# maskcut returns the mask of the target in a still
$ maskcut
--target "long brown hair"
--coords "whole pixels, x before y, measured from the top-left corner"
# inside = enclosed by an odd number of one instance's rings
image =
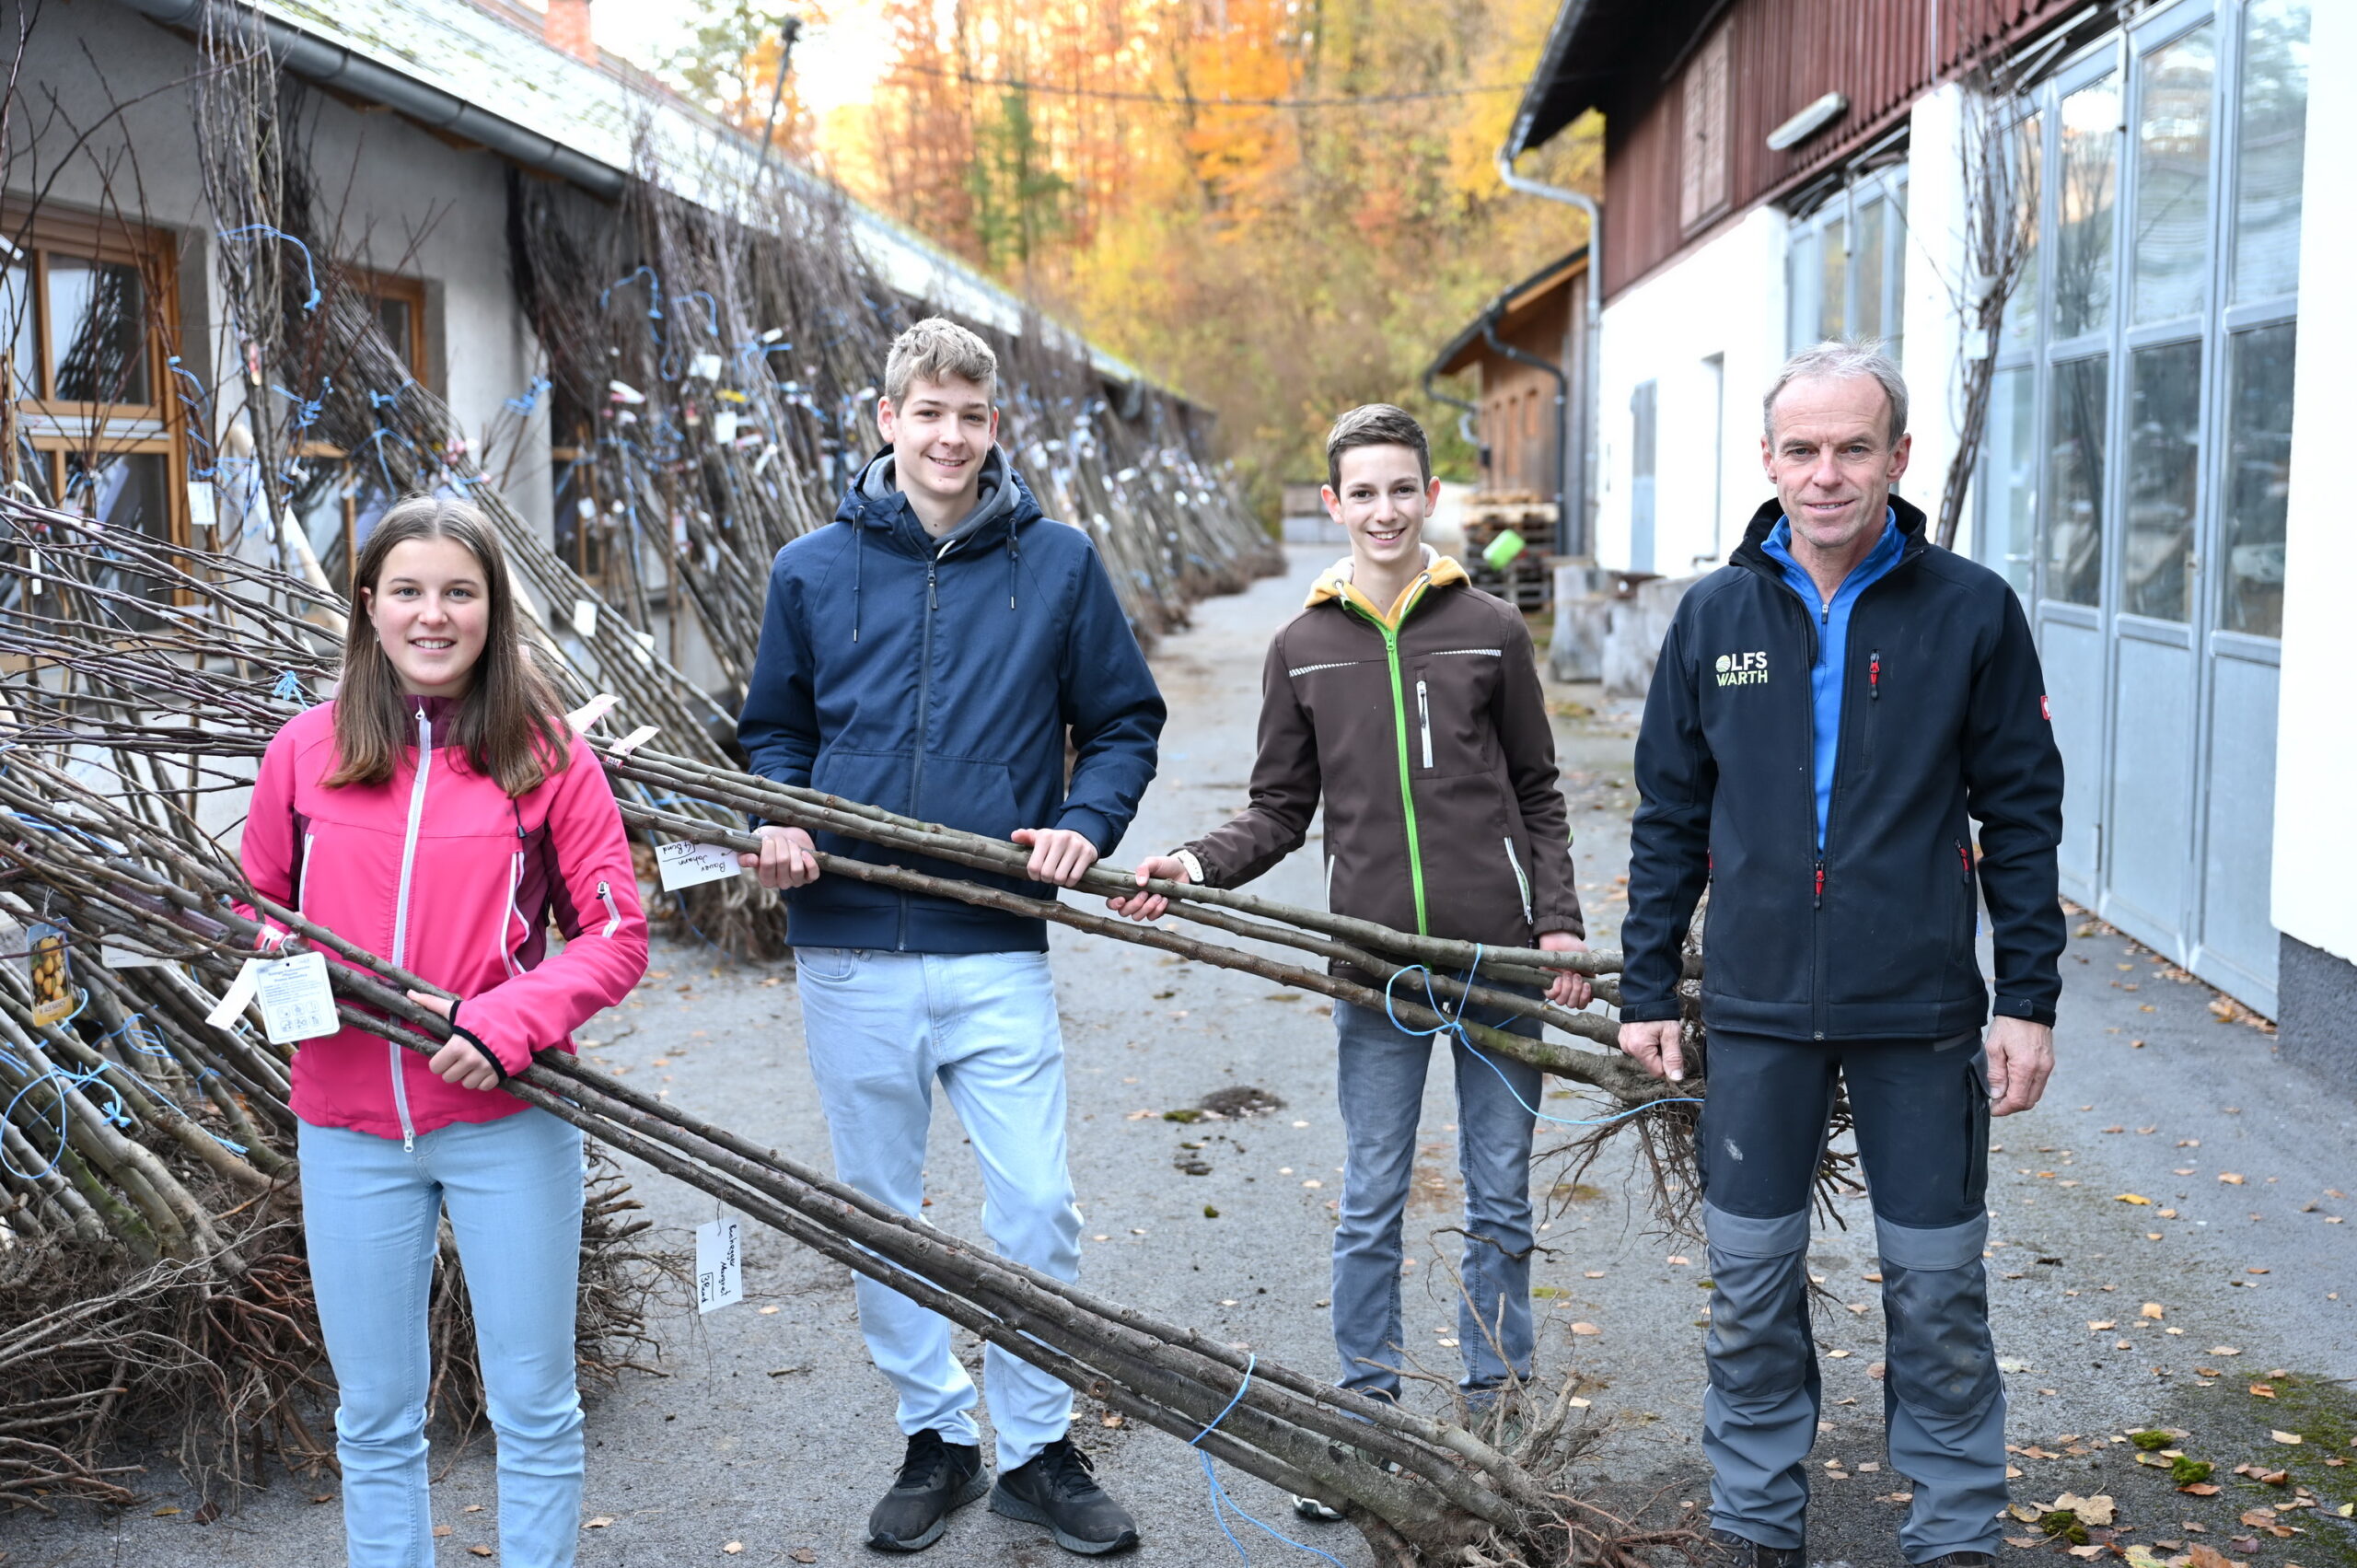
[[[343,664],[333,719],[340,764],[324,782],[330,787],[388,783],[410,734],[401,679],[361,599],[373,601],[388,556],[400,543],[447,538],[470,552],[482,569],[489,610],[487,634],[468,691],[459,701],[450,739],[477,773],[494,780],[511,798],[528,792],[567,765],[571,754],[555,690],[529,658],[520,641],[516,593],[496,532],[478,506],[460,499],[424,494],[406,497],[384,512],[360,552],[354,576]]]

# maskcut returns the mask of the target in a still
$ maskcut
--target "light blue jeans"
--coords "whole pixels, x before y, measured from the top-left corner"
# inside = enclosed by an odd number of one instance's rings
[[[430,1376],[427,1302],[439,1214],[447,1206],[470,1295],[496,1452],[501,1561],[510,1568],[569,1568],[575,1562],[584,1471],[583,1418],[575,1383],[575,1329],[584,1186],[582,1133],[537,1108],[486,1123],[456,1123],[416,1136],[412,1153],[397,1139],[304,1122],[297,1129],[306,1236],[318,1307],[341,1398],[336,1421],[350,1568],[431,1568],[435,1559],[424,1424]]]
[[[1434,1040],[1404,1032],[1382,1010],[1336,1002],[1339,1103],[1346,1135],[1346,1167],[1333,1249],[1331,1312],[1343,1387],[1382,1398],[1398,1398],[1402,1342],[1400,1272],[1404,1212],[1413,1173],[1417,1132]],[[1528,1378],[1533,1348],[1528,1262],[1535,1239],[1529,1171],[1535,1117],[1542,1074],[1526,1063],[1487,1053],[1487,1063],[1453,1040],[1448,1046],[1458,1106],[1457,1156],[1465,1187],[1464,1243],[1457,1330],[1464,1368],[1461,1387],[1477,1400],[1514,1376]],[[1474,1007],[1465,1016],[1535,1036],[1538,1021]]]
[[[1077,1278],[1081,1223],[1067,1167],[1062,1045],[1047,956],[1029,952],[939,955],[804,947],[795,953],[809,1061],[829,1125],[838,1178],[861,1191],[911,1215],[921,1214],[934,1085],[937,1079],[971,1141],[984,1184],[983,1229],[998,1253],[1067,1282]],[[953,1353],[949,1321],[863,1274],[855,1283],[862,1326],[873,1360],[898,1391],[898,1424],[906,1436],[933,1428],[953,1444],[977,1445],[976,1387]],[[993,1345],[983,1355],[1002,1472],[1028,1462],[1069,1428],[1073,1398],[1067,1386]]]

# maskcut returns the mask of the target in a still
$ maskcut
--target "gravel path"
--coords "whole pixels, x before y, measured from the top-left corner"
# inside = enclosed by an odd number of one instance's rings
[[[2351,1100],[2277,1062],[2268,1035],[2212,1016],[2209,993],[2085,922],[2067,958],[2059,1072],[2046,1105],[1993,1134],[1991,1274],[2026,1502],[2067,1490],[2116,1494],[2130,1542],[2208,1542],[2240,1562],[2357,1561],[2335,1506],[2354,1500],[2351,1408],[2325,1379],[2357,1376],[2357,1173]],[[1059,934],[1055,955],[1071,1071],[1073,1160],[1087,1226],[1084,1274],[1093,1287],[1303,1368],[1329,1370],[1327,1247],[1341,1157],[1329,1020],[1318,1000],[1108,940]],[[866,1562],[860,1527],[900,1456],[885,1383],[865,1362],[847,1275],[765,1232],[749,1231],[747,1302],[700,1320],[679,1301],[660,1312],[664,1377],[633,1376],[592,1404],[586,1566]],[[1607,1496],[1670,1512],[1705,1493],[1699,1451],[1702,1276],[1699,1244],[1653,1234],[1625,1164],[1610,1156],[1573,1187],[1542,1161],[1533,1180],[1553,1213],[1539,1269],[1542,1371],[1578,1374],[1602,1438],[1585,1473]],[[696,1112],[823,1166],[827,1146],[803,1055],[792,978],[667,942],[638,996],[592,1026],[593,1059],[657,1084]],[[1163,766],[1122,858],[1175,844],[1242,804],[1262,649],[1323,557],[1297,552],[1288,575],[1209,605],[1155,659],[1172,709]],[[1879,1455],[1879,1318],[1866,1204],[1850,1201],[1820,1233],[1811,1260],[1836,1300],[1819,1317],[1828,1404],[1812,1554],[1833,1562],[1896,1564],[1897,1488]],[[162,1465],[150,1500],[124,1515],[0,1518],[0,1562],[193,1568],[341,1562],[333,1487],[282,1478],[226,1521],[198,1527]],[[1618,928],[1633,714],[1581,687],[1554,691],[1583,889],[1599,940]],[[1235,1559],[1213,1522],[1194,1458],[1161,1434],[1107,1428],[1084,1406],[1082,1440],[1146,1533],[1140,1563],[1196,1566]],[[1432,1077],[1411,1214],[1406,1332],[1425,1366],[1453,1376],[1450,1225],[1456,1222],[1450,1095]],[[446,1562],[497,1542],[487,1442],[436,1457]],[[1065,1562],[1041,1533],[972,1507],[926,1561],[948,1568]],[[2185,1452],[2219,1461],[2215,1498],[2181,1497],[2109,1437],[2155,1424],[2179,1429]],[[932,1217],[977,1233],[980,1182],[952,1116],[935,1126]],[[1347,1528],[1297,1525],[1268,1487],[1226,1476],[1239,1504],[1356,1568],[1370,1559]],[[1177,1124],[1160,1113],[1247,1084],[1283,1101],[1249,1120]],[[640,1190],[651,1214],[682,1243],[711,1203],[653,1177]],[[2254,1502],[2293,1503],[2305,1482],[2327,1506],[2282,1517],[2313,1532],[2279,1540],[2236,1520]],[[1305,852],[1263,880],[1268,893],[1306,904],[1318,897],[1315,856]],[[2285,1488],[2228,1473],[2236,1463],[2298,1461]],[[1262,1539],[1248,1539],[1254,1562],[1317,1562]],[[1550,1114],[1594,1114],[1559,1090]],[[2295,1449],[2269,1435],[2287,1423],[2307,1439]]]

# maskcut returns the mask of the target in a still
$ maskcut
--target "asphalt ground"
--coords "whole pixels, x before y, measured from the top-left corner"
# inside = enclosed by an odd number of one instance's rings
[[[2044,1504],[2064,1490],[2118,1500],[2092,1556],[2149,1544],[2162,1561],[2204,1545],[2243,1564],[2357,1562],[2340,1504],[2357,1503],[2357,1427],[2347,1383],[2357,1365],[2357,1110],[2351,1096],[2281,1063],[2262,1029],[2214,1015],[2212,993],[2082,917],[2068,953],[2055,1081],[2038,1109],[1997,1124],[1991,1139],[1991,1308],[2010,1392],[2017,1502]],[[1342,1141],[1333,1104],[1331,1026],[1319,999],[1106,939],[1057,933],[1054,953],[1070,1072],[1072,1160],[1086,1223],[1083,1277],[1094,1288],[1303,1369],[1333,1369],[1323,1307]],[[593,1398],[583,1565],[868,1562],[861,1526],[900,1457],[887,1385],[865,1360],[848,1275],[768,1232],[748,1228],[746,1303],[699,1318],[682,1296],[659,1307],[660,1369]],[[1623,1146],[1573,1182],[1542,1159],[1533,1187],[1550,1214],[1536,1269],[1542,1377],[1577,1377],[1598,1442],[1575,1474],[1599,1499],[1665,1519],[1708,1495],[1698,1443],[1706,1275],[1698,1241],[1659,1232]],[[791,972],[728,962],[691,939],[663,941],[638,994],[586,1028],[589,1058],[657,1086],[688,1109],[823,1167],[828,1146],[805,1061]],[[1202,607],[1154,661],[1171,705],[1162,771],[1120,858],[1163,849],[1243,804],[1265,638],[1295,607],[1322,554],[1297,551],[1288,575]],[[1869,1568],[1895,1563],[1904,1481],[1880,1467],[1879,1307],[1866,1202],[1836,1202],[1810,1253],[1829,1296],[1817,1316],[1827,1401],[1811,1520],[1813,1559]],[[167,1459],[154,1456],[143,1503],[127,1512],[0,1516],[0,1563],[204,1568],[342,1562],[334,1481],[280,1476],[231,1516],[202,1526]],[[1586,688],[1550,688],[1593,937],[1611,942],[1621,908],[1634,712]],[[1161,1433],[1108,1426],[1084,1403],[1078,1436],[1145,1534],[1137,1562],[1190,1566],[1231,1561],[1194,1455]],[[1411,1353],[1439,1379],[1455,1376],[1453,1109],[1446,1074],[1429,1079],[1411,1216],[1405,1321]],[[441,1562],[471,1562],[497,1545],[490,1443],[435,1454]],[[924,1560],[942,1568],[1028,1568],[1066,1560],[1040,1531],[971,1507]],[[980,1180],[954,1118],[944,1110],[932,1137],[930,1217],[979,1235]],[[1269,1487],[1224,1472],[1241,1506],[1354,1568],[1371,1562],[1352,1530],[1296,1522]],[[2215,1463],[2214,1496],[2183,1495],[2117,1437],[2153,1427],[2172,1429],[2171,1449]],[[665,1236],[684,1249],[712,1202],[643,1171],[637,1191]],[[1173,1122],[1162,1115],[1244,1085],[1283,1103],[1243,1121]],[[1318,859],[1306,849],[1259,885],[1276,898],[1315,902]],[[1317,1562],[1240,1525],[1253,1563]],[[2007,1559],[2069,1551],[2017,1522]],[[2247,1510],[2298,1504],[2303,1484],[2322,1505],[2247,1525]],[[1598,1111],[1558,1088],[1543,1109],[1572,1121]],[[1446,1398],[1438,1383],[1412,1396],[1437,1411]],[[1542,1148],[1576,1130],[1542,1128]]]

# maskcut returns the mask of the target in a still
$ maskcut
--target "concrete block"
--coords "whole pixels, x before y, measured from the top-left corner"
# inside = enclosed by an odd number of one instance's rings
[[[1639,585],[1630,598],[1610,601],[1603,647],[1602,677],[1608,697],[1643,698],[1649,689],[1656,658],[1682,596],[1700,577],[1654,579]]]

